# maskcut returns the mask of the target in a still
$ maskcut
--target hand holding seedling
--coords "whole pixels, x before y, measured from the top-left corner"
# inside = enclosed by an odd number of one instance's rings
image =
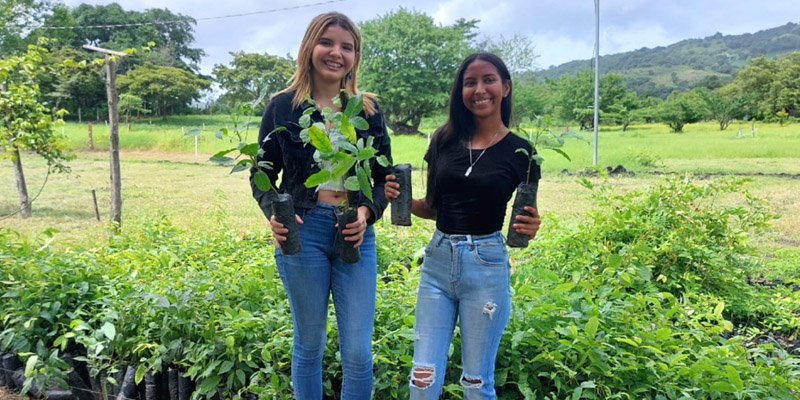
[[[394,174],[386,175],[386,181],[384,189],[384,193],[386,198],[390,201],[395,199],[399,197],[400,193],[400,184],[396,181],[396,177]]]
[[[520,214],[515,217],[516,222],[512,225],[517,233],[528,236],[532,239],[534,239],[541,225],[541,220],[537,209],[531,206],[525,206],[524,209],[529,215]]]
[[[281,243],[287,240],[287,235],[289,231],[282,223],[278,222],[274,214],[269,221],[276,248],[281,248]],[[298,225],[302,225],[303,221],[300,217],[295,214],[296,221]]]
[[[371,210],[365,206],[358,207],[358,215],[357,220],[351,223],[347,224],[342,232],[345,241],[353,242],[353,248],[358,248],[363,243],[364,235],[368,226],[367,222],[371,216]]]

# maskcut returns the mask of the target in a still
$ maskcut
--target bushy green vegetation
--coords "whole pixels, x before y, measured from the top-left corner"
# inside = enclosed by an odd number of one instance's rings
[[[800,392],[800,359],[774,343],[758,344],[761,331],[796,335],[798,320],[784,326],[775,322],[797,314],[797,298],[779,296],[769,288],[748,286],[745,279],[763,268],[746,236],[757,232],[771,216],[736,181],[706,182],[672,178],[649,189],[622,194],[605,186],[594,187],[596,205],[588,221],[573,229],[550,220],[547,234],[524,250],[513,253],[514,312],[498,358],[498,386],[501,399],[543,398],[700,399],[727,398],[792,399]],[[226,399],[248,391],[264,398],[290,398],[291,316],[273,261],[270,238],[262,234],[240,234],[224,227],[207,235],[180,229],[162,220],[112,236],[106,244],[64,251],[51,248],[46,235],[32,241],[5,229],[0,236],[0,259],[4,296],[0,297],[0,348],[19,353],[29,365],[29,382],[60,384],[67,366],[54,355],[83,355],[92,372],[113,377],[115,369],[136,365],[138,378],[175,366],[197,382],[200,392],[210,394],[222,389]],[[375,399],[406,398],[413,343],[413,296],[418,280],[419,256],[432,226],[417,222],[411,229],[378,224],[379,280],[375,340]],[[331,328],[325,361],[325,393],[333,397],[341,382],[336,330]],[[456,336],[444,398],[459,398],[459,340]],[[756,313],[764,319],[746,320]]]

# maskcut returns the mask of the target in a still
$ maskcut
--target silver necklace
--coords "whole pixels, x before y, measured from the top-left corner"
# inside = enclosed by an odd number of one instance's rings
[[[468,152],[470,161],[470,165],[465,172],[464,176],[469,176],[473,169],[473,167],[485,153],[487,149],[493,145],[495,139],[498,135],[501,130],[502,129],[498,129],[491,139],[489,143],[481,152],[473,162],[472,155],[471,137],[468,143],[469,143],[469,147]]]

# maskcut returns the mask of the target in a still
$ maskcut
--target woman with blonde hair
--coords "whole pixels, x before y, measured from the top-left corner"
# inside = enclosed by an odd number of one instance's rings
[[[309,176],[320,169],[313,160],[314,147],[302,143],[298,121],[306,109],[313,106],[306,98],[310,98],[321,108],[328,107],[335,111],[346,106],[347,99],[357,93],[357,74],[361,59],[361,35],[355,24],[343,14],[332,12],[318,15],[309,24],[299,50],[297,67],[290,85],[271,99],[264,113],[259,133],[262,151],[257,160],[271,163],[272,168],[266,171],[274,187],[293,196],[302,250],[294,255],[282,254],[280,246],[289,231],[272,216],[271,205],[275,198],[275,191],[263,192],[257,188],[251,175],[253,195],[269,220],[276,246],[275,254],[277,267],[289,299],[293,321],[292,382],[295,397],[299,400],[322,400],[322,360],[327,341],[326,333],[329,295],[334,303],[344,377],[341,392],[342,400],[370,399],[373,383],[371,344],[375,311],[377,260],[373,223],[380,218],[387,204],[383,190],[387,169],[376,163],[372,164],[373,201],[359,193],[350,192],[350,202],[358,205],[358,219],[343,230],[344,239],[360,249],[362,259],[354,264],[346,264],[340,260],[333,247],[336,231],[335,207],[348,199],[342,181],[325,184],[316,189],[305,187],[304,183]],[[369,124],[368,130],[356,130],[359,138],[373,137],[373,146],[391,161],[390,143],[383,116],[373,95],[365,95],[362,116]],[[313,122],[325,121],[318,110],[310,114]],[[282,126],[288,130],[268,136],[275,128]],[[275,185],[281,172],[281,185]]]

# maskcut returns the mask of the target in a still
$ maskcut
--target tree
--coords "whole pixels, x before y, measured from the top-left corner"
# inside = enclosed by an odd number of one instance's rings
[[[558,112],[558,116],[565,120],[578,121],[581,130],[593,129],[593,113],[594,91],[593,86],[594,74],[589,70],[583,70],[572,76],[566,76],[556,81],[552,81],[550,85],[557,94],[555,101]],[[637,104],[635,94],[626,88],[623,78],[620,74],[609,73],[600,78],[600,101],[599,108],[602,114],[618,112],[621,110],[634,110]]]
[[[28,30],[30,26],[36,25],[43,19],[45,14],[51,7],[51,2],[48,0],[2,0],[0,3],[0,56],[15,54],[25,51],[25,37],[24,33]]]
[[[389,126],[397,133],[417,133],[422,118],[441,111],[447,105],[454,72],[469,51],[468,36],[476,21],[461,21],[452,26],[437,26],[431,17],[421,13],[400,8],[396,11],[361,24],[365,40],[362,53],[363,67],[361,75],[365,89],[380,94],[381,104]]]
[[[741,96],[746,96],[754,101],[750,106],[756,113],[757,118],[772,119],[779,112],[784,110],[791,116],[800,117],[800,52],[795,52],[776,60],[761,57],[754,59],[742,70],[738,73],[732,83],[733,89]]]
[[[106,5],[94,5],[82,4],[72,10],[72,16],[79,26],[120,25],[114,29],[98,28],[79,29],[72,46],[77,47],[89,42],[108,49],[119,50],[142,47],[153,41],[156,45],[152,52],[140,54],[125,62],[132,68],[149,62],[156,65],[176,67],[192,71],[198,70],[198,64],[204,54],[203,49],[189,47],[194,40],[194,27],[196,21],[191,17],[173,13],[167,9],[148,9],[143,12],[133,11],[125,11],[117,2]],[[169,21],[169,23],[157,23],[160,21]]]
[[[130,94],[125,94],[119,95],[119,99],[118,106],[120,112],[125,115],[125,122],[128,126],[128,131],[132,130],[131,129],[130,117],[132,112],[136,112],[138,114],[147,114],[151,111],[144,107],[143,99],[137,96]]]
[[[62,48],[50,52],[51,63],[58,64],[66,63],[71,65],[70,73],[65,75],[57,75],[53,80],[53,84],[50,90],[43,89],[47,96],[54,99],[54,108],[64,108],[81,122],[86,114],[98,120],[100,115],[107,114],[106,90],[104,79],[99,70],[91,65],[93,60],[87,52],[69,48]]]
[[[173,67],[164,67],[147,64],[135,69],[120,77],[118,82],[122,92],[131,94],[144,100],[145,107],[153,111],[156,116],[163,116],[186,110],[190,103],[199,99],[202,91],[209,89],[211,82],[185,70]]]
[[[724,131],[729,125],[732,119],[738,116],[742,115],[746,100],[743,96],[739,96],[735,91],[728,89],[721,89],[712,91],[702,88],[696,91],[705,106],[706,117],[715,120],[719,123],[720,131]]]
[[[254,106],[256,112],[263,109],[272,94],[286,87],[294,71],[294,61],[290,58],[284,58],[268,54],[262,54],[239,52],[232,52],[233,59],[230,63],[230,67],[219,64],[215,65],[212,73],[222,89],[228,91],[219,99],[222,104],[230,104],[245,101],[251,101],[260,97],[264,94],[262,102]]]
[[[31,202],[27,189],[21,157],[21,152],[30,151],[40,155],[47,161],[48,171],[64,172],[69,170],[66,164],[67,157],[57,143],[58,137],[52,128],[53,124],[49,109],[41,103],[41,94],[37,80],[39,75],[45,71],[46,67],[42,62],[47,49],[32,44],[24,55],[10,57],[0,60],[0,113],[4,119],[0,128],[0,145],[5,155],[9,157],[14,167],[22,218],[31,217]]]
[[[43,12],[41,24],[43,26],[31,30],[25,39],[28,44],[35,44],[40,37],[47,38],[50,42],[49,47],[53,49],[59,46],[73,48],[79,31],[75,28],[77,24],[69,7],[61,3],[57,3],[51,8]],[[44,27],[62,27],[66,29],[48,29]]]
[[[695,92],[682,92],[680,93],[675,93],[671,96],[659,106],[657,118],[668,125],[674,133],[681,133],[685,124],[701,121],[703,115],[702,111],[703,105]]]
[[[495,40],[490,38],[485,40],[477,45],[478,51],[487,51],[495,54],[501,58],[514,76],[516,78],[523,74],[534,71],[537,67],[536,59],[540,56],[535,53],[535,45],[524,35],[515,34],[510,38],[506,38],[501,35],[499,39]]]
[[[538,117],[546,114],[547,101],[549,95],[547,86],[537,83],[534,78],[517,77],[513,82],[513,117],[517,123],[527,119],[533,121]]]

